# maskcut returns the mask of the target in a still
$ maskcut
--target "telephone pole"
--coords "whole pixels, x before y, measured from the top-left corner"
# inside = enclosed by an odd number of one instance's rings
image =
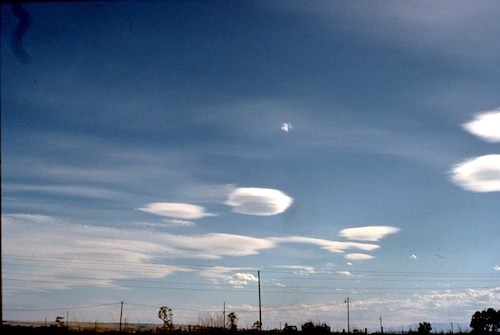
[[[350,324],[349,307],[349,298],[348,296],[345,300],[345,303],[347,303],[347,332],[349,335],[350,331]]]
[[[262,331],[262,321],[261,304],[261,296],[260,279],[260,270],[258,270],[258,285],[259,303],[259,331]]]
[[[225,309],[226,311],[225,306],[225,301],[223,304],[223,328],[225,331],[226,327],[226,316]]]
[[[121,334],[122,328],[122,320],[123,304],[123,300],[121,303],[120,319],[119,327],[119,331]]]
[[[380,316],[380,329],[382,335],[383,333],[383,329],[382,320],[382,316]]]

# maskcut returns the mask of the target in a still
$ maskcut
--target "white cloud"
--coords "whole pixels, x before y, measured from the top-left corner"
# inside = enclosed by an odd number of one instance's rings
[[[238,271],[242,270],[240,268],[232,267],[215,266],[210,268],[202,269],[202,270],[199,274],[204,277],[209,279],[218,284],[218,280],[223,280],[228,281],[233,277],[229,274],[232,272]]]
[[[275,243],[267,239],[256,238],[247,236],[230,234],[215,233],[197,236],[175,235],[165,235],[169,242],[169,245],[180,250],[183,257],[207,259],[219,259],[223,257],[239,257],[259,254],[260,250],[269,249],[275,247]]]
[[[283,288],[287,286],[286,285],[282,283],[278,283],[280,282],[276,283],[276,286],[279,287]]]
[[[288,133],[289,131],[293,130],[293,127],[291,123],[282,123],[281,127],[281,131]]]
[[[138,210],[152,214],[162,216],[168,217],[176,219],[200,219],[206,217],[213,216],[217,216],[214,214],[208,213],[204,207],[190,204],[182,203],[177,203],[158,202],[145,205],[144,207],[138,208]]]
[[[345,258],[349,260],[355,261],[370,260],[374,258],[375,257],[370,255],[358,253],[353,253],[345,255]]]
[[[254,269],[247,268],[229,267],[217,266],[206,268],[207,269],[202,269],[199,274],[204,277],[209,279],[211,281],[216,285],[220,285],[222,281],[226,282],[236,288],[240,288],[245,286],[249,284],[249,282],[255,282],[259,280],[254,274],[246,272],[238,272],[242,270],[248,271]],[[239,271],[235,273],[235,271]]]
[[[388,235],[396,233],[400,231],[400,229],[396,227],[388,226],[368,226],[364,227],[360,227],[343,229],[339,233],[340,236],[351,240],[374,241],[378,241]]]
[[[287,210],[289,206],[293,203],[293,199],[281,191],[279,190],[264,188],[235,188],[228,196],[228,200],[224,203],[229,206],[233,207],[233,212],[241,214],[263,216],[269,216],[282,213]]]
[[[338,274],[345,276],[351,276],[351,273],[348,271],[337,271],[337,275]]]
[[[500,271],[500,266],[499,265],[495,265],[494,270],[499,271]]]
[[[248,285],[248,282],[255,282],[259,279],[252,274],[250,273],[235,273],[228,281],[229,283],[235,287],[242,287]]]
[[[414,254],[410,255],[409,258],[413,260],[417,260],[417,256]]]
[[[462,125],[464,129],[486,141],[491,142],[500,142],[500,107],[495,110],[491,111],[483,112],[475,116],[474,120],[471,121]]]
[[[451,172],[451,178],[454,183],[467,190],[475,192],[493,192],[500,191],[500,155],[496,154],[488,155],[476,157],[456,165],[454,167]]]
[[[345,263],[349,266],[353,266],[354,265],[350,262]]]
[[[347,242],[332,241],[328,240],[313,238],[298,236],[291,236],[287,237],[275,237],[270,239],[278,243],[299,243],[316,245],[327,251],[334,253],[342,253],[346,250],[353,249],[359,249],[365,251],[372,251],[379,248],[379,245],[365,243]]]

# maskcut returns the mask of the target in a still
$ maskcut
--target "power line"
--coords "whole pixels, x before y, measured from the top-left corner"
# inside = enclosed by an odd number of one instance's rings
[[[494,289],[494,286],[477,286],[445,287],[434,286],[430,287],[391,287],[387,288],[377,287],[346,287],[341,290],[359,290],[370,291],[368,292],[353,292],[357,294],[385,294],[384,290],[393,291],[409,291],[406,293],[412,293],[419,290],[448,290],[452,289],[456,290],[473,289]],[[280,288],[276,290],[266,290],[265,294],[342,294],[342,292],[331,293],[331,288],[327,287],[306,287],[309,289],[315,289],[311,291],[304,290],[304,287],[292,287],[288,288]],[[130,288],[164,290],[195,291],[200,292],[224,292],[229,289],[215,288],[174,287],[145,285],[128,285],[123,283],[115,286]],[[81,282],[56,280],[25,279],[19,278],[4,278],[4,281],[28,282],[50,284],[61,284],[71,286],[81,286],[85,284]],[[251,293],[255,291],[251,290],[246,290],[227,285],[226,287],[240,293]],[[382,290],[380,291],[371,291],[369,290]]]
[[[116,260],[97,260],[79,259],[59,257],[50,257],[23,255],[3,254],[2,261],[9,261],[9,259],[35,261],[38,263],[41,261],[54,262],[59,262],[63,264],[68,264],[75,263],[79,265],[83,264],[102,265],[113,265],[119,268],[127,268],[132,265],[137,267],[154,268],[163,266],[172,267],[179,267],[185,269],[201,270],[210,269],[214,267],[203,265],[183,265],[173,264],[151,263],[128,261],[126,265],[122,261]],[[426,276],[433,277],[437,276],[468,277],[474,278],[479,277],[486,277],[499,278],[500,274],[492,273],[441,272],[413,272],[368,270],[364,271],[353,271],[348,271],[353,275],[388,276],[395,276],[393,277],[406,276],[412,277],[419,276]],[[325,280],[324,275],[328,278],[332,276],[340,275],[335,272],[321,271],[308,273],[308,276],[290,277],[274,277],[276,278],[313,279]],[[293,274],[299,272],[295,269],[288,269],[264,268],[268,274],[278,273]],[[253,268],[242,268],[238,267],[237,269],[251,271],[256,270]],[[228,267],[229,271],[232,268]]]
[[[70,310],[87,309],[99,307],[115,305],[120,304],[120,302],[115,303],[98,304],[92,305],[86,305],[67,307],[56,307],[34,308],[4,308],[5,311],[47,311],[66,310]]]

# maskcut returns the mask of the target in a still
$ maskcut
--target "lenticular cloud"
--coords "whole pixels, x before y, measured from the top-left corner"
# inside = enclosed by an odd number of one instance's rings
[[[496,154],[480,156],[455,165],[451,173],[452,181],[459,186],[467,190],[475,192],[491,192],[500,191],[500,155]]]
[[[344,229],[339,232],[339,235],[350,240],[369,241],[377,241],[386,236],[390,234],[397,233],[400,229],[396,227],[390,226],[367,226],[363,227],[350,228]]]
[[[463,125],[464,129],[486,141],[491,142],[500,142],[500,108],[495,109],[497,110],[482,113],[477,115],[473,120]]]
[[[235,188],[229,195],[225,204],[232,207],[233,212],[241,214],[261,216],[269,216],[282,213],[287,210],[289,206],[293,203],[293,199],[281,191],[279,190],[263,188]]]
[[[359,261],[370,260],[376,257],[370,255],[358,253],[353,253],[345,255],[345,259]]]
[[[210,213],[206,212],[205,208],[200,206],[190,204],[182,203],[170,203],[158,202],[156,203],[151,203],[144,206],[145,207],[138,208],[138,210],[152,214],[176,219],[200,219],[209,216],[215,216],[215,214]]]

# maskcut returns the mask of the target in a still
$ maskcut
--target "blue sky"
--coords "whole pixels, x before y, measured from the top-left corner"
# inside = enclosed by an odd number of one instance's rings
[[[160,322],[156,313],[163,304],[174,309],[174,323],[196,323],[200,319],[219,318],[223,307],[238,314],[240,327],[251,326],[258,318],[257,271],[261,273],[263,329],[313,320],[329,323],[333,330],[347,328],[345,297],[350,297],[351,327],[377,329],[381,315],[386,329],[398,330],[419,322],[468,325],[474,311],[500,306],[500,205],[500,51],[499,2],[392,2],[352,1],[130,2],[27,3],[23,7],[32,21],[23,33],[12,5],[2,5],[1,60],[2,237],[3,319],[43,320],[70,313],[70,321],[118,321],[121,301],[128,322]]]

